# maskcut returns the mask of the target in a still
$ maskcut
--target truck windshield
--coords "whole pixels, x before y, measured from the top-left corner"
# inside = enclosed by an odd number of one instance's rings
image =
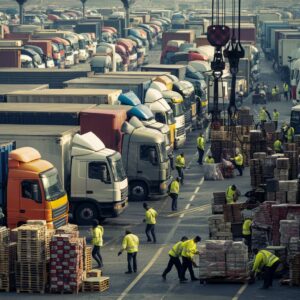
[[[162,142],[162,143],[158,145],[159,153],[160,158],[161,162],[166,162],[168,159],[168,155],[166,146],[166,142]]]
[[[116,153],[109,157],[108,158],[108,159],[113,175],[115,182],[120,182],[126,179],[127,176],[126,175],[123,165],[122,159],[120,153]]]
[[[172,110],[170,110],[166,112],[167,117],[167,121],[168,125],[171,125],[175,123],[174,115]]]
[[[65,195],[65,192],[62,186],[60,179],[58,175],[58,172],[56,168],[54,168],[45,172],[40,175],[43,184],[46,200],[51,201],[53,201],[60,198]]]
[[[184,114],[184,110],[183,103],[173,103],[175,104],[171,105],[174,115],[174,117],[178,117],[183,115]]]
[[[86,49],[86,46],[87,44],[85,40],[79,40],[79,49],[82,49],[80,50],[85,49]]]

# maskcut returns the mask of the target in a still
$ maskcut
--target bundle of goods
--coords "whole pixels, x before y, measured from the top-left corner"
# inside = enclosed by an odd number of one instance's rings
[[[233,178],[234,176],[234,165],[228,160],[222,159],[222,163],[220,167],[221,169],[222,174],[224,178]]]
[[[291,285],[300,286],[300,253],[294,255],[292,259],[290,261],[290,273]]]
[[[237,124],[239,125],[246,126],[250,126],[254,123],[254,119],[252,114],[250,114],[251,110],[249,107],[243,107],[239,109],[237,116]]]
[[[232,204],[225,204],[223,207],[224,214],[224,218],[225,222],[236,223],[241,223],[243,220],[241,212],[242,208],[243,210],[244,205],[239,203],[236,203]]]
[[[299,253],[300,253],[300,238],[298,237],[291,237],[288,245],[288,253],[289,257],[291,257],[296,254]]]
[[[276,167],[274,170],[274,178],[278,180],[288,180],[289,178],[289,166],[290,166],[289,162],[289,158],[277,158],[276,163]]]
[[[248,260],[248,250],[246,245],[242,242],[235,242],[227,240],[226,241],[218,240],[207,240],[200,248],[199,268],[200,272],[200,278],[204,279],[215,278],[224,278],[228,277],[235,278],[246,277],[248,272],[247,268]]]
[[[298,238],[299,240],[300,232],[300,225],[299,220],[281,220],[280,223],[280,245],[284,246],[288,248],[290,243],[291,238]]]
[[[10,242],[9,229],[3,226],[4,227],[0,227],[0,291],[4,291],[8,292],[14,288],[15,278],[15,264],[17,252],[17,244],[14,242]]]
[[[280,227],[280,221],[282,220],[295,219],[299,218],[300,214],[300,205],[294,204],[275,204],[277,205],[272,205],[272,231],[273,245],[279,245],[280,243],[280,231],[279,233]]]
[[[250,133],[250,158],[253,158],[253,154],[257,152],[266,152],[267,148],[266,143],[266,141],[261,131],[259,130],[251,130]]]
[[[86,291],[89,292],[102,292],[108,289],[109,287],[109,277],[102,277],[101,274],[101,270],[96,270],[91,270],[86,273],[86,277],[83,281],[82,289],[84,293]]]
[[[221,170],[220,172],[219,164],[204,164],[203,167],[204,172],[204,176],[205,180],[215,180],[213,181],[220,180],[224,180],[223,176]]]
[[[276,202],[270,201],[266,201],[261,204],[261,205],[254,209],[253,210],[254,214],[253,219],[254,223],[259,226],[267,226],[271,227],[272,225],[272,205],[276,204]]]
[[[284,151],[284,156],[289,159],[289,179],[296,179],[298,175],[298,156],[297,151]],[[293,143],[292,145],[294,145]]]
[[[222,215],[213,215],[208,218],[209,230],[209,235],[211,239],[218,240],[232,240],[231,225],[231,223],[227,222],[224,221],[224,216]]]
[[[35,292],[44,293],[45,291],[47,280],[47,275],[46,271],[47,263],[46,238],[47,227],[45,221],[40,221],[40,224],[25,224],[17,228],[17,252],[16,275],[16,286],[17,292],[28,292],[33,293]]]
[[[278,190],[275,195],[276,201],[278,204],[285,203],[297,204],[298,186],[298,181],[296,180],[289,180],[285,181],[279,181],[278,184]]]
[[[224,192],[215,192],[214,194],[213,192],[212,207],[212,213],[215,214],[223,213],[223,205],[226,204],[226,193]]]
[[[250,168],[251,182],[251,186],[253,187],[257,187],[261,184],[265,182],[264,170],[264,166],[265,162],[267,156],[265,152],[256,152],[252,154],[253,158],[253,159],[250,160]]]
[[[52,238],[50,244],[50,292],[65,292],[78,293],[80,289],[82,284],[83,272],[83,251],[84,243],[83,239],[79,238],[79,232],[75,230],[73,232],[56,234]]]

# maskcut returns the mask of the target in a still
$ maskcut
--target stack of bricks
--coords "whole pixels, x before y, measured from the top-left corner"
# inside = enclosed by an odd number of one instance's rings
[[[0,227],[0,291],[4,291],[8,292],[14,288],[15,280],[15,264],[17,252],[17,244],[14,242],[10,242],[9,229],[3,226],[4,227]]]
[[[266,141],[261,131],[259,130],[251,130],[250,133],[250,158],[253,158],[253,154],[257,152],[266,152],[267,148]]]
[[[287,158],[277,158],[276,163],[276,167],[274,170],[274,178],[278,180],[289,180],[289,168],[290,164],[289,163],[289,159]]]
[[[46,271],[47,263],[46,238],[46,222],[41,221],[43,224],[25,224],[18,228],[17,229],[17,252],[16,275],[16,286],[17,292],[44,293],[46,288],[47,279],[47,275]]]
[[[298,184],[297,180],[288,180],[286,181],[279,181],[278,184],[278,190],[275,194],[275,199],[278,204],[286,203],[295,204],[297,203],[298,188]]]
[[[284,156],[289,159],[289,179],[296,179],[298,175],[298,156],[297,151],[284,151]],[[289,144],[292,145],[296,145],[294,144]]]
[[[300,286],[300,253],[294,255],[290,261],[290,269],[289,267],[290,273],[291,285],[298,286]]]
[[[71,225],[59,230],[60,233],[53,236],[50,243],[50,292],[71,293],[78,293],[82,285],[83,273],[83,261],[84,239],[79,238],[79,231],[74,229],[76,225]]]
[[[209,234],[211,239],[216,240],[232,240],[231,225],[230,221],[229,223],[224,221],[224,216],[222,215],[213,215],[208,218],[209,230]]]
[[[214,194],[213,192],[212,207],[212,213],[215,214],[222,214],[223,212],[223,205],[226,204],[226,193],[224,192],[215,192]]]
[[[261,204],[261,205],[254,209],[252,210],[254,211],[253,220],[257,226],[267,226],[271,227],[272,225],[272,205],[276,204],[275,202],[271,201],[265,201],[265,202]]]

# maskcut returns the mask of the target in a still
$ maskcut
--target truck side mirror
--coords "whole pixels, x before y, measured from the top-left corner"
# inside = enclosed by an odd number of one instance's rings
[[[149,150],[149,159],[152,165],[157,165],[157,158],[156,153],[154,149],[150,149],[152,150]]]
[[[37,183],[33,183],[32,186],[32,197],[35,202],[40,203],[41,201],[40,202],[39,192],[39,188]]]

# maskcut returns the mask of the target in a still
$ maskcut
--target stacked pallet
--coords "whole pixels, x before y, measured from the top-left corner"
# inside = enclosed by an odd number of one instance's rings
[[[291,285],[300,286],[300,253],[294,255],[292,259],[290,261],[290,273]]]
[[[278,191],[275,196],[276,197],[276,201],[278,204],[285,203],[297,204],[298,186],[298,181],[296,180],[288,180],[286,181],[279,181],[278,184]]]
[[[209,234],[211,239],[216,240],[232,240],[231,225],[230,221],[229,223],[224,221],[224,216],[222,215],[213,215],[208,218],[209,230]]]
[[[46,270],[47,264],[46,239],[46,225],[29,224],[25,224],[18,228],[17,229],[17,252],[16,275],[16,286],[17,292],[44,293],[46,288],[47,278],[47,274]]]
[[[109,285],[110,281],[109,277],[105,277],[101,276],[101,270],[96,270],[91,270],[87,272],[86,273],[86,278],[83,280],[82,289],[83,292],[104,292],[105,290],[109,289]]]
[[[235,223],[239,223],[243,222],[243,218],[241,212],[241,211],[243,208],[243,204],[237,203],[233,203],[235,204],[228,204],[230,205],[225,204],[223,207],[224,213],[224,218],[225,222]]]
[[[276,204],[276,202],[270,201],[266,201],[261,204],[261,205],[254,209],[253,210],[254,214],[253,215],[253,220],[256,225],[267,226],[271,227],[272,225],[272,205],[275,204]]]
[[[0,227],[0,291],[4,291],[8,292],[15,287],[15,264],[17,253],[17,244],[14,242],[10,242],[9,229],[3,226],[4,227]]]
[[[222,214],[223,212],[223,205],[226,204],[226,193],[224,192],[215,192],[213,193],[212,208],[212,213],[215,214]]]
[[[84,257],[83,258],[83,270],[86,271],[90,271],[92,268],[92,247],[90,246],[85,246],[83,253]]]
[[[246,277],[247,275],[248,253],[248,249],[243,242],[235,242],[227,240],[226,241],[216,240],[207,240],[200,248],[199,268],[200,274],[200,278],[204,279],[215,278],[224,278],[228,277],[233,278],[237,278]]]
[[[282,245],[288,247],[290,242],[290,239],[293,238],[299,238],[300,234],[300,224],[298,220],[280,220],[280,245]]]
[[[83,272],[83,239],[79,238],[79,231],[74,231],[71,233],[65,233],[55,234],[52,238],[50,244],[50,292],[58,293],[78,293],[80,289],[82,284]]]

